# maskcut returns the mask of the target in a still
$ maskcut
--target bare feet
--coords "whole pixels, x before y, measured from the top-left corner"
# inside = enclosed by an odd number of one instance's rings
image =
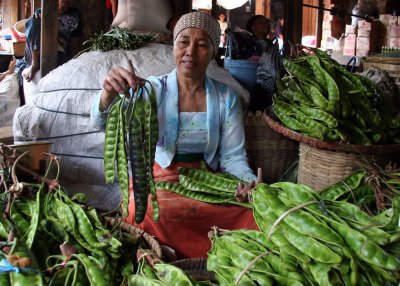
[[[22,77],[24,77],[27,82],[30,82],[32,80],[36,73],[39,69],[36,65],[32,65],[24,69],[22,73]]]

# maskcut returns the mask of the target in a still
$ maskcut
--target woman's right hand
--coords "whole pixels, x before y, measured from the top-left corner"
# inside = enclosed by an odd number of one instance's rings
[[[103,111],[107,109],[118,94],[124,94],[127,89],[131,88],[136,89],[137,85],[144,85],[145,80],[141,78],[136,75],[131,61],[129,61],[128,69],[121,67],[117,67],[109,71],[103,81],[102,84],[103,89],[101,94],[99,110]]]

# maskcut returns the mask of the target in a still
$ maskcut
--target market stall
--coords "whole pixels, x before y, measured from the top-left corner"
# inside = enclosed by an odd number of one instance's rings
[[[27,104],[17,109],[13,122],[14,144],[0,142],[0,285],[189,285],[398,285],[400,281],[400,118],[398,94],[374,68],[385,68],[391,80],[397,76],[397,61],[372,56],[363,59],[364,73],[357,72],[336,61],[333,56],[317,48],[293,45],[287,58],[273,49],[255,59],[227,57],[225,69],[212,60],[206,71],[207,78],[223,83],[239,97],[243,113],[245,144],[249,166],[255,171],[262,167],[255,182],[248,182],[220,169],[212,169],[205,160],[184,162],[174,173],[154,163],[156,146],[159,142],[159,103],[149,83],[122,92],[106,110],[107,120],[104,132],[95,128],[90,113],[94,101],[104,86],[103,80],[112,68],[121,67],[143,78],[168,74],[174,69],[173,46],[154,42],[152,33],[134,33],[124,28],[116,27],[91,39],[91,45],[75,58],[53,70],[40,80],[38,89]],[[196,230],[210,221],[212,216],[201,216],[204,211],[219,210],[217,223],[200,236],[192,236],[188,229]],[[268,92],[254,104],[254,89],[261,84]],[[172,223],[181,222],[169,231],[160,230],[160,218]],[[184,255],[199,251],[185,248],[197,243],[207,255]],[[140,223],[151,217],[152,233]],[[228,228],[240,213],[239,229]],[[165,213],[161,203],[170,205]],[[133,213],[127,210],[133,201]]]

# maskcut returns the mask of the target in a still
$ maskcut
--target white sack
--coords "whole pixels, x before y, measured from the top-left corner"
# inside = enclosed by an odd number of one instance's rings
[[[17,78],[15,74],[10,74],[5,77],[0,83],[0,127],[11,126],[13,122],[13,117],[16,110],[20,105],[19,88],[18,82]]]

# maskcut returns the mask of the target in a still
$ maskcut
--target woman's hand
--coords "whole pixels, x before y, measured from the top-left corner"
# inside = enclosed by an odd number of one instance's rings
[[[106,110],[118,94],[124,94],[128,88],[136,89],[137,85],[141,86],[145,84],[145,80],[141,78],[136,75],[131,61],[129,60],[128,69],[121,67],[117,67],[110,70],[105,78],[102,83],[103,90],[102,91],[100,101],[100,111]]]
[[[262,168],[258,168],[257,173],[257,179],[254,181],[252,181],[246,185],[239,183],[235,194],[236,198],[238,202],[248,202],[249,200],[249,194],[251,194],[252,189],[260,183],[262,183]]]

